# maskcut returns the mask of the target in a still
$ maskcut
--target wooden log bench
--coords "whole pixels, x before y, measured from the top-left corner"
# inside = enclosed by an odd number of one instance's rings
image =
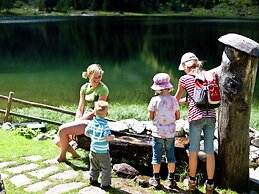
[[[118,162],[126,159],[129,164],[141,171],[145,173],[146,172],[152,173],[152,167],[151,163],[152,159],[152,148],[151,139],[152,139],[151,135],[142,135],[131,133],[112,131],[115,136],[115,140],[110,142],[110,154],[112,158],[113,162]],[[186,148],[189,143],[189,138],[185,137],[176,137],[175,142],[175,153],[178,165],[182,162],[188,162],[188,157],[186,152]],[[80,135],[76,137],[77,144],[78,142],[78,147],[84,149],[88,151],[90,150],[90,145],[91,141],[90,138],[84,135]]]

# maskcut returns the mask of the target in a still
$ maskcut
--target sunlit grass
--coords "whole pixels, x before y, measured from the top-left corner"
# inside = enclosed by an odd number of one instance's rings
[[[1,154],[0,158],[0,162],[14,161],[15,163],[10,165],[9,167],[13,167],[27,163],[24,157],[27,156],[40,156],[42,157],[38,162],[33,162],[39,165],[37,169],[45,168],[49,166],[42,161],[50,160],[54,160],[58,155],[60,150],[51,140],[39,141],[32,140],[18,135],[14,131],[10,131],[0,128],[0,133],[1,139],[0,146]],[[82,155],[82,158],[73,161],[73,168],[78,171],[83,171],[89,169],[89,166],[87,162],[88,154],[89,153],[84,150],[78,148],[78,152]],[[5,179],[4,182],[7,193],[30,193],[24,191],[23,188],[18,188],[11,183],[9,179]],[[56,171],[48,175],[50,176],[53,174],[60,172],[63,172],[69,168],[63,163],[58,164],[54,164],[60,168]],[[78,173],[80,174],[73,180],[78,182],[82,181],[82,173]],[[63,184],[64,180],[58,180],[53,184]],[[40,181],[36,177],[30,176],[33,181]],[[72,160],[72,158],[68,156],[68,161]],[[46,178],[43,176],[42,181]],[[44,188],[45,190],[49,188]],[[69,180],[65,180],[66,181],[71,181]]]
[[[39,153],[45,157],[47,159],[53,158],[54,157],[58,155],[59,151],[54,145],[54,144],[51,140],[41,141],[33,141],[24,137],[21,136],[15,133],[15,131],[9,131],[8,134],[5,130],[1,129],[0,130],[0,135],[1,139],[0,143],[1,151],[1,158],[7,160],[14,160],[18,162],[20,161],[22,156],[27,156],[29,152],[31,156],[32,155],[38,155]]]

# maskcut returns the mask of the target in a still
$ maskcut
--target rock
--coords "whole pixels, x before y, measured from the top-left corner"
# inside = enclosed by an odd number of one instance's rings
[[[73,140],[74,141],[69,142],[69,144],[74,148],[72,149],[77,149],[78,147],[78,146],[77,142]]]
[[[117,121],[119,122],[108,122],[108,125],[112,131],[124,132],[128,132],[129,130],[127,124],[126,124],[121,121]]]
[[[45,134],[40,134],[33,139],[37,141],[43,140],[52,139],[54,138],[50,136]]]
[[[135,119],[124,119],[126,120],[121,120],[122,123],[126,124],[129,130],[129,132],[138,133],[140,134],[144,132],[145,128],[145,126],[139,121]]]
[[[149,181],[150,177],[149,176],[139,175],[135,177],[134,180],[136,182],[141,186],[144,187],[148,187],[149,185]]]
[[[140,121],[141,123],[144,127],[146,131],[151,132],[152,131],[152,127],[153,127],[152,121]]]
[[[139,171],[138,171],[133,167],[125,163],[122,163],[118,164],[114,164],[113,168],[114,172],[116,172],[118,175],[119,176],[125,177],[132,178],[139,174]]]
[[[21,123],[13,123],[12,126],[14,128],[23,127],[27,127],[31,129],[39,129],[43,132],[45,132],[46,128],[45,124],[42,122],[23,122]]]
[[[178,134],[179,135],[181,136],[178,137],[182,136],[186,136],[184,135],[189,133],[189,125],[188,121],[182,120],[178,120],[174,123],[176,123],[176,131],[179,131]],[[182,133],[181,135],[180,135],[180,131]]]
[[[259,55],[259,44],[253,40],[244,36],[238,34],[232,33],[230,33],[223,36],[222,36],[218,39],[219,41],[220,42],[224,44],[244,52],[252,56],[258,57]]]
[[[13,126],[12,125],[10,122],[6,122],[2,124],[2,128],[6,130],[14,130]]]
[[[256,138],[252,140],[251,143],[253,145],[257,147],[259,147],[259,138]]]
[[[134,123],[132,124],[130,129],[128,130],[131,132],[139,134],[143,134],[144,133],[146,129],[144,124],[141,122],[136,122],[138,123]]]
[[[259,184],[259,167],[255,169],[251,168],[249,168],[250,180],[255,183],[258,184]]]

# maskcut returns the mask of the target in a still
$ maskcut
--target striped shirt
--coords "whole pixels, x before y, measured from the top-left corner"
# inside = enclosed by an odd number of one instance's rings
[[[181,77],[180,78],[179,83],[180,81],[180,86],[188,92],[189,107],[188,114],[188,121],[190,122],[203,118],[216,118],[216,113],[214,109],[209,109],[207,115],[207,110],[202,110],[196,106],[193,100],[194,96],[195,79],[194,76],[188,74]]]
[[[98,154],[104,153],[108,153],[109,147],[109,143],[105,138],[105,136],[107,136],[111,134],[111,132],[106,120],[100,117],[97,116],[93,118],[93,119],[86,128],[85,131],[87,133],[91,135],[91,143],[90,150],[96,153],[100,153]]]

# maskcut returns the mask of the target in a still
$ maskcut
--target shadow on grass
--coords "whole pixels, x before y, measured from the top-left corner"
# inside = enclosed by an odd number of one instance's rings
[[[83,167],[81,163],[80,164],[76,164],[69,161],[65,161],[66,165],[70,166],[73,170],[78,171],[82,171],[80,170],[85,171],[89,171],[89,168],[87,167]],[[84,164],[85,163],[88,167],[90,165],[87,165],[87,163],[86,158],[81,158],[76,160],[82,160]]]

